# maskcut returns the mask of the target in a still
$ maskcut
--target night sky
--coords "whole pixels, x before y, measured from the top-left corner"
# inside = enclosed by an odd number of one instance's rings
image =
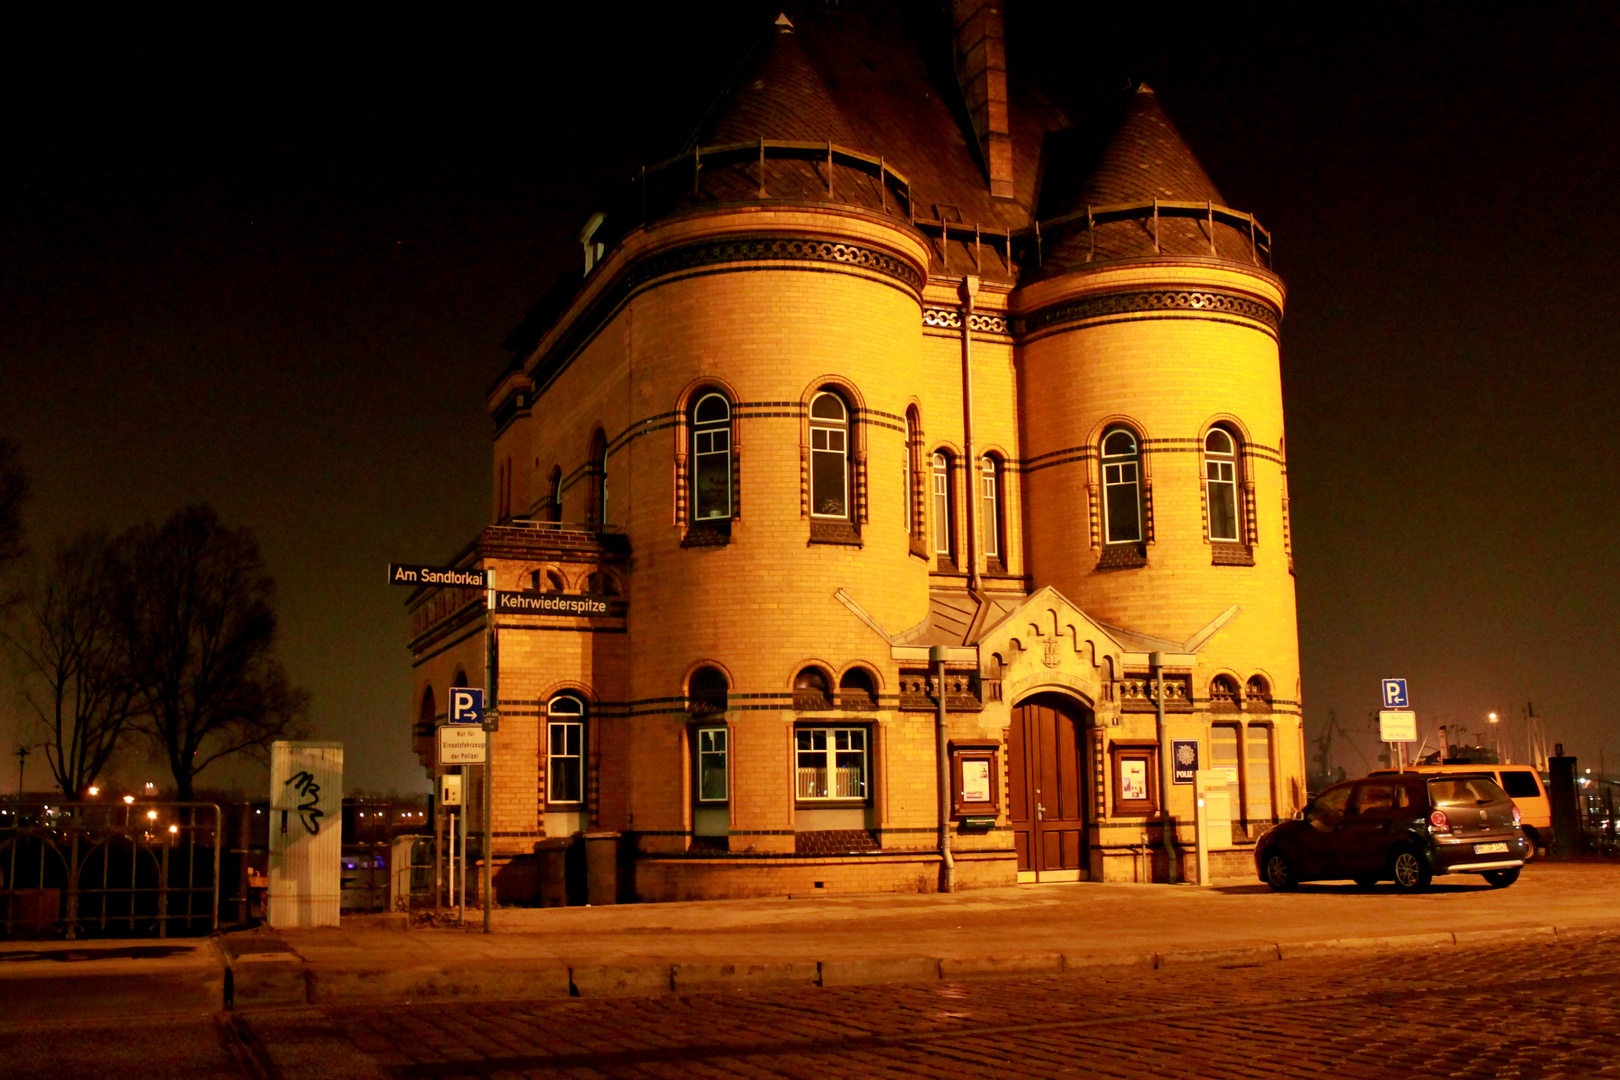
[[[92,523],[121,528],[201,500],[257,533],[280,590],[281,650],[295,680],[313,691],[315,734],[346,741],[349,788],[426,790],[412,752],[403,591],[383,583],[389,560],[446,560],[489,518],[489,425],[482,396],[505,362],[499,343],[578,251],[572,238],[601,190],[677,149],[774,7],[718,3],[650,8],[544,5],[545,18],[444,22],[37,25],[17,30],[7,65],[7,148],[0,170],[0,432],[17,438],[36,492],[25,516],[36,551]],[[1616,760],[1613,700],[1602,688],[1617,670],[1616,363],[1620,342],[1620,22],[1615,5],[1344,5],[1331,23],[1284,4],[1102,13],[1092,5],[1007,1],[1010,65],[1077,116],[1128,79],[1147,79],[1227,198],[1272,229],[1289,295],[1282,354],[1308,733],[1317,734],[1331,709],[1362,743],[1335,756],[1354,775],[1376,748],[1367,724],[1381,676],[1408,676],[1420,718],[1481,728],[1490,709],[1514,718],[1532,700],[1552,736],[1595,767],[1600,749]],[[18,704],[0,702],[0,750],[12,744]]]

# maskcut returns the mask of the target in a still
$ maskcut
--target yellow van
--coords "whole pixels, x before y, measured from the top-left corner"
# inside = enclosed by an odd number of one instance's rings
[[[1408,766],[1405,771],[1429,775],[1438,774],[1463,774],[1488,776],[1495,780],[1513,800],[1521,815],[1521,827],[1535,849],[1542,852],[1550,845],[1552,834],[1550,804],[1544,784],[1536,771],[1528,765],[1488,764],[1450,764],[1440,765]],[[1368,774],[1377,775],[1397,772],[1391,768]]]

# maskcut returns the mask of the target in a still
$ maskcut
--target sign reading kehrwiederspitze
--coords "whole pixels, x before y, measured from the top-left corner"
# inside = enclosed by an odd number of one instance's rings
[[[498,614],[555,615],[578,617],[605,616],[610,613],[610,596],[593,594],[547,593],[523,591],[496,591],[494,612]]]

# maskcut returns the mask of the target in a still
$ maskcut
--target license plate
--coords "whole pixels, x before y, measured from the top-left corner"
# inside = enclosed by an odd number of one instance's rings
[[[1474,850],[1476,854],[1504,854],[1508,852],[1508,844],[1499,842],[1497,843],[1483,843],[1474,845]]]

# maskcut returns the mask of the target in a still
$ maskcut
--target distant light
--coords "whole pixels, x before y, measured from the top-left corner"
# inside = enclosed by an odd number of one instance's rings
[[[132,795],[126,795],[122,797],[122,801],[126,804],[131,804],[135,801],[135,797]]]
[[[92,786],[88,788],[88,794],[92,797],[98,796],[100,792],[99,786]]]
[[[156,785],[152,782],[146,782],[143,786],[147,789],[154,789]]]
[[[1488,720],[1492,723],[1497,723],[1499,720],[1497,713],[1493,711],[1488,714]]]
[[[147,812],[147,817],[151,820],[156,820],[158,816],[158,812],[155,810],[151,810]]]
[[[178,834],[178,825],[170,824],[168,831],[172,834]]]

